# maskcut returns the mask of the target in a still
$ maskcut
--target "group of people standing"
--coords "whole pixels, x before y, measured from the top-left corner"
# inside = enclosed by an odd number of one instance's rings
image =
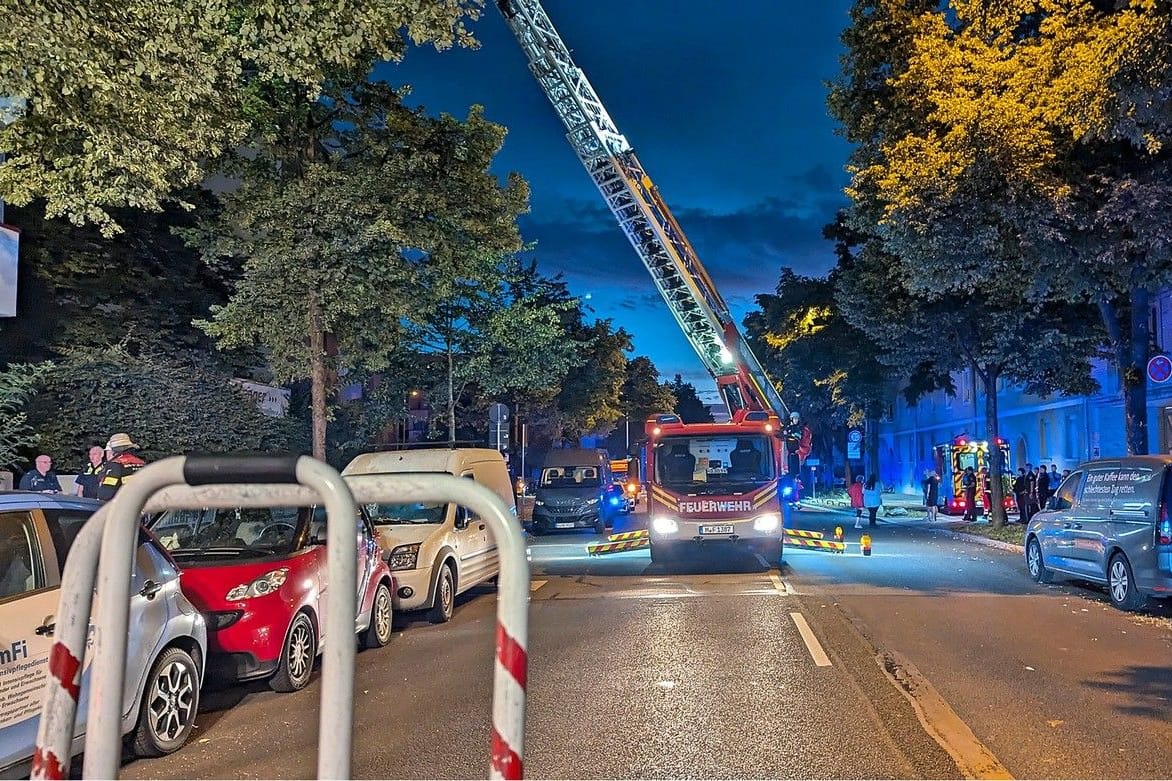
[[[1033,515],[1045,506],[1046,502],[1057,490],[1062,481],[1070,474],[1070,469],[1059,473],[1056,466],[1052,463],[1048,471],[1042,464],[1036,468],[1031,464],[1020,467],[1013,483],[1013,489],[1019,512],[1019,523],[1026,524]]]
[[[88,462],[75,479],[74,495],[106,501],[112,498],[126,481],[146,463],[138,453],[139,446],[125,433],[117,433],[110,437],[105,446],[95,445],[88,449]],[[19,489],[48,493],[63,493],[59,477],[53,469],[53,458],[46,454],[39,454],[35,460],[33,469],[23,475],[19,484]]]

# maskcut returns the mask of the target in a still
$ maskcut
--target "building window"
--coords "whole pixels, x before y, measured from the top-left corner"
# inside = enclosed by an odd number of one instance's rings
[[[1069,414],[1065,420],[1065,456],[1069,459],[1079,460],[1081,447],[1078,419],[1077,415]]]

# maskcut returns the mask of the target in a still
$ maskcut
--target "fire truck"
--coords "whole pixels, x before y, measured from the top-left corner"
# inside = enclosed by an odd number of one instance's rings
[[[989,442],[972,438],[962,433],[950,442],[935,446],[936,470],[941,479],[941,499],[944,513],[951,515],[965,514],[966,506],[961,480],[966,467],[972,467],[978,476],[975,513],[980,514],[985,512],[987,504],[986,492],[980,481],[991,468],[989,457]],[[997,439],[997,447],[1001,450],[1003,469],[1003,504],[1007,511],[1017,508],[1012,488],[1012,473],[1008,443],[1003,439]]]
[[[734,318],[674,216],[628,142],[616,126],[538,0],[497,0],[497,6],[524,51],[532,72],[567,130],[568,140],[642,262],[682,331],[714,379],[731,416],[727,424],[686,424],[673,414],[654,415],[647,421],[642,476],[647,488],[652,560],[672,555],[683,545],[750,545],[762,549],[773,563],[780,558],[784,533],[778,486],[793,491],[786,479],[787,462],[779,418],[787,412],[778,392],[736,327]]]

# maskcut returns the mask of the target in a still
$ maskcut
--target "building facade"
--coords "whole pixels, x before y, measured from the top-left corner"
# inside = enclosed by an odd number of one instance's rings
[[[1095,396],[1034,396],[1003,380],[999,384],[999,436],[1008,443],[1011,470],[1026,464],[1055,464],[1060,472],[1087,459],[1125,454],[1126,450],[1122,388],[1118,372],[1105,362],[1095,362],[1093,373],[1101,388]],[[968,370],[952,375],[958,393],[952,397],[939,390],[922,398],[916,405],[908,405],[902,396],[894,392],[885,418],[880,424],[880,478],[897,492],[919,493],[923,471],[936,467],[935,448],[961,435],[988,440],[984,416],[986,398],[980,381]],[[1151,452],[1172,453],[1172,381],[1157,383],[1147,378],[1149,442]],[[1152,308],[1152,329],[1155,353],[1167,354],[1172,348],[1172,290],[1157,296]]]

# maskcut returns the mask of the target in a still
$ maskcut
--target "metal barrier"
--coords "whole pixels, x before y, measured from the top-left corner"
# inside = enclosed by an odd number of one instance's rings
[[[358,476],[343,482],[335,470],[311,458],[262,458],[213,456],[197,458],[173,457],[147,466],[85,525],[75,541],[63,574],[55,641],[50,658],[50,681],[43,705],[32,778],[62,778],[67,774],[96,569],[102,601],[97,615],[99,630],[93,657],[94,675],[83,777],[116,778],[120,759],[120,710],[129,606],[129,580],[140,513],[180,508],[215,508],[325,505],[329,518],[355,516],[357,503],[454,502],[468,508],[488,523],[497,543],[501,563],[497,617],[490,778],[516,779],[523,775],[529,574],[523,531],[496,494],[470,480],[437,474]],[[323,653],[318,772],[320,778],[350,777],[355,643],[329,643]],[[354,541],[350,522],[327,524],[328,560],[330,582],[354,581],[354,589],[330,588],[326,630],[336,638],[352,634],[357,592],[356,556],[348,555]]]

